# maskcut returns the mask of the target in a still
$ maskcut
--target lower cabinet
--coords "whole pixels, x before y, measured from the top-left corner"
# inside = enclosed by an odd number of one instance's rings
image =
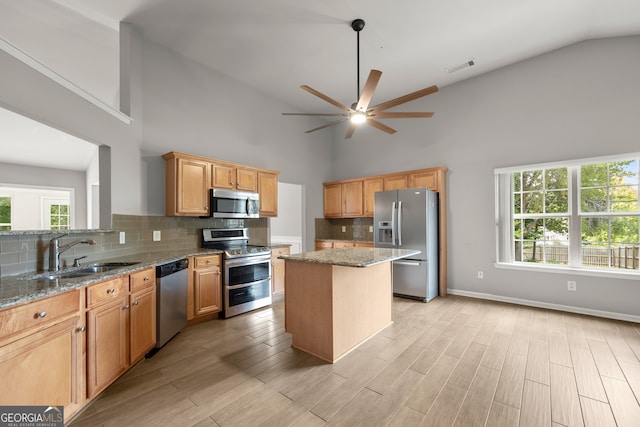
[[[272,249],[272,277],[271,281],[272,285],[272,296],[284,295],[285,290],[285,262],[283,259],[279,259],[280,256],[290,254],[290,247],[284,247],[282,248],[276,248]]]
[[[65,423],[84,405],[84,321],[81,315],[81,290],[74,290],[51,297],[0,311],[0,391],[0,406],[17,405],[64,406]]]
[[[315,240],[315,250],[319,250],[335,248],[358,247],[370,247],[370,248],[374,247],[373,242],[348,241],[325,240]]]
[[[156,334],[155,270],[151,268],[136,273],[92,285],[87,287],[87,397],[92,398],[109,385],[155,346]],[[146,281],[139,285],[135,282],[137,277],[148,277]]]
[[[188,320],[217,313],[223,310],[222,292],[221,255],[208,255],[206,256],[195,256],[190,259],[189,268],[188,311]]]

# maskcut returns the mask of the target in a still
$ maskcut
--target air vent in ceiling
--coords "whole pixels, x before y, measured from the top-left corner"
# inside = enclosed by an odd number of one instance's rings
[[[457,65],[447,68],[448,73],[452,73],[472,66],[475,65],[475,59],[472,59],[468,61],[461,64]]]

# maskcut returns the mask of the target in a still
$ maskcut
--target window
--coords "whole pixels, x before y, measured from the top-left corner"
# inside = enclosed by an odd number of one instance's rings
[[[66,199],[52,199],[44,197],[43,200],[43,204],[44,208],[43,217],[44,222],[43,227],[44,229],[59,230],[67,230],[71,228],[70,202]]]
[[[496,170],[496,211],[498,262],[525,265],[565,266],[573,268],[639,271],[640,225],[639,197],[638,193],[640,178],[638,171],[640,155],[631,155],[618,158],[607,158],[500,169]]]
[[[11,210],[12,202],[12,198],[7,196],[0,196],[0,230],[12,230],[12,208]]]

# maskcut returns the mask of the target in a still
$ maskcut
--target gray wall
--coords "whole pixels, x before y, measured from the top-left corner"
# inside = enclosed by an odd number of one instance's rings
[[[636,70],[640,69],[640,37],[597,40],[580,43],[449,87],[407,106],[408,110],[433,110],[437,114],[430,120],[413,119],[388,121],[399,129],[392,137],[371,128],[360,129],[348,144],[344,143],[344,128],[303,134],[318,123],[309,119],[280,116],[281,111],[293,111],[290,106],[140,38],[133,30],[130,38],[128,86],[133,124],[123,123],[0,51],[0,93],[3,106],[82,138],[112,147],[112,206],[114,214],[163,215],[164,179],[161,154],[173,150],[280,170],[282,182],[304,185],[306,192],[306,235],[314,237],[314,218],[322,216],[322,181],[436,166],[448,166],[449,217],[449,288],[454,292],[573,307],[591,311],[640,315],[638,281],[498,269],[494,267],[495,255],[493,169],[497,167],[638,151],[640,91]],[[569,293],[566,289],[566,280],[577,280],[578,291]],[[476,279],[477,270],[485,271],[484,280]]]
[[[356,133],[353,142],[346,144],[336,135],[333,157],[336,179],[437,166],[448,167],[448,227],[449,288],[454,292],[504,299],[524,300],[541,305],[561,305],[599,312],[609,312],[640,316],[640,284],[638,278],[625,280],[570,274],[508,270],[495,268],[494,183],[493,168],[640,151],[638,136],[640,132],[640,36],[582,42],[442,89],[437,93],[407,105],[409,111],[436,111],[432,119],[387,120],[391,126],[397,124],[398,133],[390,137],[374,129]],[[577,292],[567,292],[567,280],[576,280]],[[479,270],[484,272],[484,280],[476,278]]]

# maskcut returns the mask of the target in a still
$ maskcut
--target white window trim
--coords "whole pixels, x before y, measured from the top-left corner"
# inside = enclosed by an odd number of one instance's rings
[[[640,280],[640,270],[620,270],[585,268],[570,266],[561,266],[549,264],[538,264],[516,263],[511,248],[511,243],[513,239],[513,226],[503,227],[504,220],[513,225],[513,219],[510,203],[500,203],[504,200],[511,200],[511,193],[512,187],[511,174],[525,170],[545,169],[565,167],[570,168],[591,163],[600,163],[622,161],[632,158],[640,158],[640,152],[625,154],[543,163],[507,167],[494,169],[495,181],[495,210],[496,260],[494,264],[495,268],[536,272],[552,273],[635,280]],[[570,173],[569,180],[569,195],[572,204],[569,208],[569,216],[574,217],[574,211],[579,217],[578,202],[578,196],[573,194],[573,190],[577,183],[577,177]],[[572,226],[570,232],[575,232],[576,221],[572,221]],[[578,251],[581,249],[571,246],[571,252]],[[506,183],[501,182],[506,179]]]

